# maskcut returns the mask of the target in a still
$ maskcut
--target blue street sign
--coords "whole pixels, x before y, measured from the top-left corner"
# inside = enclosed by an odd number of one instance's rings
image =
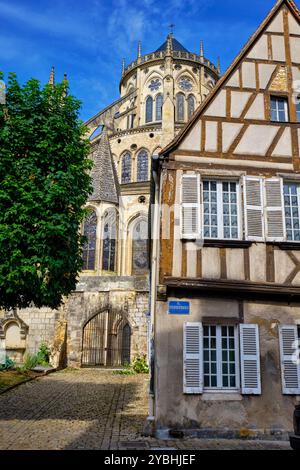
[[[173,301],[169,301],[168,306],[168,313],[171,315],[189,315],[190,313],[190,304],[189,302]]]

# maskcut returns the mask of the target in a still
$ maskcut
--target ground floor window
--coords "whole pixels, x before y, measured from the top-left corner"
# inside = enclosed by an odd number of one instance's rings
[[[237,328],[234,326],[212,326],[204,325],[203,330],[203,357],[204,379],[204,389],[235,389],[239,386],[238,375],[238,343]]]

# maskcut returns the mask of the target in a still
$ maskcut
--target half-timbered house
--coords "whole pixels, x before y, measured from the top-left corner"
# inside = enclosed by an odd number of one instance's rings
[[[154,238],[159,232],[159,241],[153,241],[152,302],[154,325],[155,361],[153,380],[153,414],[157,428],[195,429],[199,433],[217,432],[243,436],[283,433],[292,429],[292,412],[300,392],[300,366],[297,349],[300,332],[300,106],[297,95],[300,91],[300,13],[293,1],[279,0],[222,78],[179,135],[161,153],[156,166],[156,202],[160,201],[160,211],[154,212],[153,223]]]

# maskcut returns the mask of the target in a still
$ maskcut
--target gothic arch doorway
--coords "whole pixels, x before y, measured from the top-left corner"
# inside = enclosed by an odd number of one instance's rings
[[[82,367],[103,367],[120,366],[130,362],[131,348],[131,328],[125,316],[118,312],[113,312],[106,310],[97,314],[86,323],[83,329],[82,362]]]

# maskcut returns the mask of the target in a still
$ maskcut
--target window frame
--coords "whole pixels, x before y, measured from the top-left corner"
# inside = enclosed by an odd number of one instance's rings
[[[298,124],[300,121],[300,97],[299,95],[296,99],[296,117]]]
[[[299,243],[300,245],[300,238],[299,240],[295,240],[294,238],[290,240],[288,237],[288,232],[286,216],[286,208],[285,199],[286,195],[285,194],[284,189],[286,185],[290,186],[291,185],[295,185],[297,194],[298,202],[297,206],[298,210],[299,220],[299,232],[300,230],[300,181],[284,180],[283,181],[283,194],[284,214],[284,220],[286,232],[286,238],[285,242],[290,243]],[[294,206],[289,206],[290,208]]]
[[[149,153],[147,150],[143,149],[142,149],[137,153],[136,160],[136,181],[139,182],[145,182],[149,181]],[[140,179],[139,176],[139,170],[140,170],[139,166],[141,157],[143,157],[146,156],[147,158],[147,178],[145,179]]]
[[[234,324],[228,324],[224,325],[216,324],[209,324],[203,323],[203,353],[202,357],[203,379],[203,393],[241,393],[241,381],[240,346],[240,340],[239,329],[238,325]],[[225,387],[221,385],[223,380],[222,365],[223,365],[222,354],[223,351],[222,346],[222,327],[234,327],[235,353],[235,371],[236,387]],[[217,375],[217,387],[209,387],[205,386],[205,372],[204,367],[205,363],[204,358],[204,352],[206,348],[204,348],[204,327],[216,327],[216,353]]]
[[[186,121],[186,97],[184,93],[182,92],[178,92],[176,95],[176,121],[181,123]],[[182,118],[180,117],[179,112],[180,108],[179,99],[182,99]]]
[[[130,184],[132,181],[132,170],[133,162],[132,155],[130,152],[126,151],[127,152],[124,152],[121,158],[121,184]],[[124,163],[125,157],[129,157],[130,163],[130,170],[129,181],[124,181],[123,177],[124,169]]]
[[[146,98],[145,103],[145,122],[146,124],[153,123],[153,117],[154,105],[154,101],[152,96],[148,95]],[[151,101],[151,120],[150,117],[150,111],[148,108],[148,103],[150,103]]]
[[[104,215],[103,220],[102,247],[101,266],[101,270],[106,273],[117,273],[117,261],[118,235],[118,226],[117,215],[116,211],[108,210]],[[104,268],[105,256],[105,244],[108,239],[108,269]],[[111,269],[112,260],[114,269],[112,271]],[[108,227],[107,233],[106,231],[106,227]]]
[[[83,261],[82,270],[84,272],[94,272],[98,269],[97,250],[98,226],[99,221],[98,216],[96,209],[92,208],[87,208],[89,209],[89,213],[86,217],[83,222],[82,229],[82,233],[87,239],[82,249],[82,257]],[[94,228],[93,232],[88,233],[87,226],[87,222],[91,222],[92,219],[94,223]],[[91,270],[89,264],[91,256],[89,255],[93,252],[93,267]],[[93,241],[95,245],[95,249],[91,249],[90,246]],[[93,237],[89,237],[92,233]]]
[[[270,98],[270,121],[273,122],[284,123],[288,123],[290,120],[289,106],[288,97],[284,95],[272,95],[271,93]],[[279,119],[279,111],[278,104],[279,100],[284,100],[284,104],[285,120],[283,121]],[[272,119],[272,114],[273,110],[272,105],[272,100],[276,100],[276,108],[277,118],[276,120]]]
[[[158,93],[155,98],[155,122],[162,122],[163,112],[163,95],[162,93]],[[159,101],[157,100],[161,100],[161,104]]]
[[[231,178],[222,178],[206,177],[201,179],[201,198],[200,202],[201,208],[201,221],[203,237],[204,240],[212,240],[235,241],[239,241],[243,240],[243,220],[241,190],[241,183],[239,179]],[[224,238],[224,229],[223,220],[224,216],[223,211],[223,183],[235,183],[237,190],[237,204],[238,234],[238,238]],[[218,230],[218,234],[217,238],[213,237],[205,237],[204,210],[204,184],[206,181],[213,182],[217,182],[217,210]]]

